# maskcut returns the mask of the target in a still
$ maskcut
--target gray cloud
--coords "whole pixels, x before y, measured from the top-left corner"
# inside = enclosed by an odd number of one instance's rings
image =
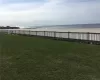
[[[75,0],[77,2],[69,2],[71,3],[67,2],[65,3],[66,0],[50,0],[44,3],[45,4],[41,3],[20,3],[8,4],[7,6],[2,5],[0,8],[0,19],[1,25],[14,25],[12,26],[19,25],[24,26],[45,25],[54,25],[71,24],[76,24],[80,23],[78,24],[85,23],[99,23],[100,21],[100,2],[98,0],[94,2],[92,1],[94,0],[90,0],[93,2],[91,2],[87,0],[85,0],[85,3],[80,0]],[[82,2],[78,2],[80,1],[81,1]],[[70,0],[72,1],[74,0],[72,0]],[[39,5],[36,5],[37,4]]]

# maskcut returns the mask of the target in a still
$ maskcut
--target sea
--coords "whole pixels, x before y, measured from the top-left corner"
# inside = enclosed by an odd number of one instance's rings
[[[52,31],[65,32],[89,32],[100,33],[100,24],[77,24],[79,25],[75,24],[77,25],[63,25],[49,26],[40,26],[36,27],[38,26],[34,27],[26,28],[21,28],[21,30],[25,30],[36,31]]]

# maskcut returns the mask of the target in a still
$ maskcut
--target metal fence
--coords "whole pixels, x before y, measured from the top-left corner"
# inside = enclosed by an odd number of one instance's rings
[[[72,41],[70,40],[77,41],[81,41],[93,43],[95,42],[96,44],[100,44],[100,33],[96,33],[82,32],[63,32],[49,31],[37,31],[23,30],[0,30],[0,32],[4,32],[8,34],[15,34],[26,35],[35,36],[48,37],[58,39],[68,40]]]

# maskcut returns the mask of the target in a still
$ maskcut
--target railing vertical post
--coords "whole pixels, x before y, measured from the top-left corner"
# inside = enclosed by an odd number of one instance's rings
[[[37,35],[37,30],[36,32],[36,37]]]
[[[20,31],[19,29],[19,33],[20,35]]]
[[[68,39],[70,39],[70,32],[68,32]]]
[[[33,33],[34,37],[36,35],[34,30]]]
[[[15,36],[16,34],[16,29],[15,31]]]
[[[100,34],[98,34],[99,42],[100,40]]]
[[[22,35],[24,35],[24,30],[22,30]]]
[[[9,30],[7,30],[7,34],[9,34]]]
[[[14,29],[13,34],[15,34],[15,30]]]
[[[90,34],[89,36],[90,33],[88,31],[87,36],[87,40],[89,44],[89,40]]]
[[[96,41],[98,41],[98,34],[96,32]]]
[[[54,32],[54,38],[56,38],[56,32]]]
[[[30,34],[30,29],[29,31],[29,36]]]
[[[18,35],[18,30],[16,30],[16,34]]]
[[[95,41],[97,41],[97,34],[96,32],[96,37]]]
[[[80,33],[78,31],[78,41],[80,38]]]
[[[89,40],[89,31],[87,34],[87,40]]]
[[[44,38],[45,36],[45,30],[44,32]]]
[[[27,32],[25,31],[27,30],[24,30],[24,34],[25,36]]]

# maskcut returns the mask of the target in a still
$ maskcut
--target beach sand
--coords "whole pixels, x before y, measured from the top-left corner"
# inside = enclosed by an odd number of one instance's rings
[[[36,29],[22,29],[20,30],[25,30],[38,31],[52,31],[65,32],[87,32],[100,33],[100,28],[40,28]]]

